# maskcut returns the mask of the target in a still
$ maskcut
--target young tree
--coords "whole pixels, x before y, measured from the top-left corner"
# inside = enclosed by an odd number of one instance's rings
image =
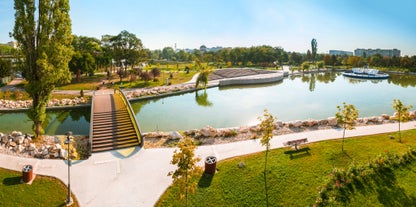
[[[338,111],[336,114],[337,123],[341,124],[343,128],[342,147],[342,151],[344,151],[344,145],[345,133],[346,129],[350,130],[355,129],[355,122],[357,119],[359,115],[359,111],[355,109],[355,106],[351,104],[349,104],[347,105],[344,101],[343,104],[343,109],[339,106],[337,106]]]
[[[204,87],[205,91],[208,84],[208,80],[210,72],[209,70],[205,69],[201,71],[198,76],[196,82],[195,88],[198,88],[199,84],[202,83]]]
[[[266,202],[267,206],[269,205],[268,201],[268,197],[267,176],[267,165],[268,155],[270,148],[270,141],[273,137],[273,133],[274,127],[275,117],[266,110],[264,110],[264,112],[263,116],[258,118],[261,122],[260,124],[260,128],[262,132],[262,137],[260,141],[262,145],[266,147],[265,155],[264,174],[264,180],[266,196]]]
[[[33,101],[33,105],[29,113],[29,117],[33,120],[35,136],[37,137],[43,133],[42,124],[46,117],[45,113],[47,104],[51,94],[57,84],[69,83],[71,76],[68,66],[68,63],[72,57],[73,51],[71,44],[72,39],[71,24],[69,13],[69,0],[23,0],[21,1],[14,1],[15,17],[15,23],[12,35],[18,43],[25,60],[23,70],[25,77],[28,82],[26,89]],[[35,7],[37,2],[38,8]]]
[[[397,113],[395,118],[399,119],[398,120],[399,134],[399,142],[401,142],[401,122],[405,122],[409,120],[409,111],[412,107],[411,105],[407,106],[402,103],[399,99],[394,99],[393,102],[393,107],[396,113]]]
[[[195,189],[197,184],[194,180],[195,177],[201,174],[202,170],[201,167],[197,166],[197,162],[200,161],[200,158],[194,158],[194,151],[196,146],[192,139],[188,137],[184,138],[186,139],[181,140],[178,144],[179,151],[175,150],[170,164],[177,165],[178,168],[175,171],[169,172],[168,176],[172,177],[174,182],[179,184],[180,188],[180,199],[186,198],[185,199],[186,206],[188,206],[188,194],[193,193]]]

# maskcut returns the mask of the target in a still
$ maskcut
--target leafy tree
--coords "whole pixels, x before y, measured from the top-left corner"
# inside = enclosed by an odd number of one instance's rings
[[[0,55],[13,55],[13,49],[14,51],[13,47],[10,46],[6,44],[0,44]]]
[[[0,58],[0,78],[3,78],[11,75],[12,65],[11,61],[9,60],[7,60]]]
[[[122,61],[124,58],[127,68],[127,64],[133,66],[138,63],[140,59],[145,57],[145,56],[142,43],[140,39],[136,37],[136,35],[124,30],[120,32],[117,36],[114,36],[110,37],[109,41],[111,44],[113,57],[120,66]]]
[[[355,122],[357,119],[359,115],[359,111],[355,109],[355,106],[351,104],[349,104],[347,105],[344,101],[343,104],[343,109],[339,106],[337,106],[338,111],[336,114],[337,123],[341,124],[343,129],[342,146],[342,151],[344,151],[344,146],[345,132],[347,129],[350,130],[355,129]]]
[[[324,67],[325,64],[324,61],[319,61],[316,63],[318,70]]]
[[[399,99],[394,99],[393,102],[393,107],[396,113],[396,118],[398,119],[399,135],[399,142],[401,142],[401,122],[405,122],[409,120],[409,111],[412,107],[411,105],[407,106],[402,103]]]
[[[140,78],[145,81],[146,81],[146,82],[151,80],[152,77],[151,74],[147,71],[140,73]]]
[[[303,72],[305,70],[309,70],[310,66],[311,65],[307,62],[303,62],[301,66]]]
[[[312,52],[311,55],[312,61],[315,62],[317,53],[317,42],[315,38],[313,38],[311,42],[311,48]]]
[[[262,132],[262,136],[260,141],[261,145],[266,147],[265,155],[264,174],[264,180],[266,196],[266,203],[269,207],[268,198],[267,175],[267,165],[268,155],[270,148],[270,141],[273,137],[273,133],[274,127],[275,117],[266,110],[264,110],[264,112],[263,116],[258,118],[261,122],[260,124],[260,128]]]
[[[160,69],[158,68],[153,68],[151,71],[152,77],[153,75],[153,80],[156,81],[157,80],[156,77],[159,77],[161,73]]]
[[[41,0],[37,1],[29,0],[21,1],[14,1],[15,17],[15,23],[12,36],[17,40],[25,61],[23,71],[28,82],[26,89],[33,101],[33,105],[29,113],[29,117],[33,120],[35,136],[37,137],[43,133],[42,124],[46,117],[45,113],[47,104],[51,94],[57,84],[69,83],[71,76],[68,66],[68,63],[72,57],[73,51],[71,44],[72,39],[71,28],[71,22],[69,14],[69,0]],[[35,7],[37,2],[38,8]]]
[[[201,158],[195,158],[195,153],[194,153],[196,146],[192,139],[188,137],[184,138],[186,139],[181,140],[178,144],[179,151],[175,149],[171,162],[172,165],[177,165],[178,168],[174,171],[169,172],[168,176],[170,176],[173,178],[173,182],[178,184],[180,187],[180,199],[185,198],[185,203],[188,207],[188,194],[193,193],[197,185],[194,179],[196,176],[200,175],[202,171],[201,167],[197,166],[197,162],[199,162]]]

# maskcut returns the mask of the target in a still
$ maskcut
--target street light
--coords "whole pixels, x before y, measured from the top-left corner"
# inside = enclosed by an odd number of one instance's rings
[[[66,205],[68,206],[72,204],[71,196],[70,183],[70,176],[71,158],[71,154],[70,145],[72,133],[72,131],[69,131],[64,134],[68,137],[66,137],[66,141],[63,143],[67,144],[68,148],[68,159],[67,157],[68,163],[68,193],[66,201]]]

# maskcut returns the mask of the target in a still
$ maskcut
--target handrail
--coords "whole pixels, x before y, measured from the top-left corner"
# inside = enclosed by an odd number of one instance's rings
[[[115,89],[114,92],[116,94],[120,94],[124,103],[125,104],[131,120],[134,122],[133,125],[134,127],[139,140],[138,140],[140,145],[143,145],[143,140],[139,125],[137,121],[135,115],[134,117],[134,112],[132,108],[130,103],[125,95],[121,90],[122,89]]]
[[[91,101],[91,108],[90,119],[90,123],[89,140],[89,144],[88,142],[90,151],[90,155],[89,153],[90,156],[92,152],[92,144],[93,130],[93,126],[94,122],[93,124],[94,116],[94,101],[95,91],[93,91]]]

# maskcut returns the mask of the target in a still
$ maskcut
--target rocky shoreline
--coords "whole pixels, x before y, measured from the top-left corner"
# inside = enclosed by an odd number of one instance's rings
[[[217,129],[209,126],[199,129],[188,130],[179,132],[175,131],[171,132],[151,132],[143,134],[145,148],[175,147],[178,141],[186,136],[193,138],[198,145],[205,145],[220,144],[259,138],[261,137],[261,131],[258,125],[246,126],[227,128],[223,128]],[[17,156],[44,159],[66,159],[68,152],[68,148],[65,142],[67,136],[61,135],[54,136],[46,135],[35,142],[31,136],[18,131],[14,131],[9,134],[0,133],[0,153]],[[331,117],[323,120],[311,120],[285,122],[279,121],[275,121],[273,135],[279,135],[316,130],[339,128],[335,117]],[[88,146],[89,139],[88,136],[72,136],[73,142],[70,147],[72,159],[88,159],[90,152]],[[361,118],[357,119],[356,126],[376,125],[392,123],[396,123],[396,113],[392,116],[384,114],[380,116]],[[410,121],[416,120],[416,111],[410,111]]]
[[[188,130],[181,132],[150,132],[144,134],[145,148],[172,147],[176,146],[176,143],[182,138],[186,136],[193,138],[197,143],[199,145],[204,145],[219,144],[252,139],[256,139],[261,137],[261,131],[258,125],[252,126],[244,126],[238,127],[217,129],[210,126],[207,126],[201,129]],[[273,135],[279,135],[309,131],[336,128],[340,128],[335,117],[331,117],[323,120],[313,120],[313,119],[301,121],[300,120],[288,122],[275,121]],[[360,118],[356,120],[356,126],[378,125],[382,124],[395,123],[397,122],[395,118],[398,114],[391,115],[384,114],[379,116]],[[416,110],[409,113],[410,117],[410,121],[416,120]]]
[[[32,107],[32,100],[15,100],[17,101],[10,100],[0,99],[0,110],[6,110],[27,109],[31,107]],[[82,97],[76,97],[72,99],[64,98],[66,99],[51,99],[48,103],[47,107],[53,107],[72,106],[76,106],[86,104],[88,103],[88,100]]]

